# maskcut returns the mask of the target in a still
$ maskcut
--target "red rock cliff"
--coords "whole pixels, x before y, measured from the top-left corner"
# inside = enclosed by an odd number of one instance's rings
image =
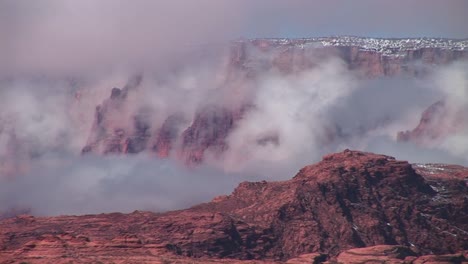
[[[435,39],[419,39],[397,40],[371,39],[351,37],[300,39],[295,40],[281,39],[264,39],[240,41],[231,45],[229,56],[229,64],[224,74],[228,82],[241,78],[255,79],[259,75],[272,69],[276,69],[286,75],[315,67],[325,60],[334,57],[341,58],[350,70],[357,72],[364,78],[373,78],[398,75],[417,76],[423,74],[434,65],[446,64],[453,61],[468,58],[468,44],[464,41],[458,41]],[[206,151],[212,151],[216,155],[227,149],[225,140],[241,116],[249,102],[238,102],[237,107],[218,105],[202,106],[193,117],[179,117],[183,122],[171,115],[160,127],[156,127],[144,118],[144,114],[136,114],[130,117],[122,114],[129,88],[138,86],[141,77],[123,89],[114,88],[109,99],[96,108],[95,122],[87,144],[83,149],[83,153],[91,152],[102,153],[136,153],[146,150],[156,151],[158,157],[166,157],[175,154],[191,165],[202,161]],[[398,138],[403,139],[411,137],[408,133],[402,133]],[[192,119],[191,123],[186,121]]]

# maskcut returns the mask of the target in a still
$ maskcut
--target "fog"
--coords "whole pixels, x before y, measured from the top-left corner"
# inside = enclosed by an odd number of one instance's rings
[[[324,154],[343,150],[349,148],[391,155],[415,163],[450,163],[468,165],[468,160],[464,154],[468,148],[466,144],[467,126],[465,115],[468,97],[464,95],[468,88],[468,65],[464,63],[457,63],[437,69],[424,78],[387,77],[370,80],[359,79],[354,72],[347,70],[339,60],[331,60],[318,67],[295,76],[268,75],[260,81],[253,95],[255,108],[247,113],[228,138],[230,148],[226,153],[223,165],[225,169],[236,171],[261,172],[267,162],[273,168],[266,175],[281,179],[281,174],[293,175],[294,169],[319,161]],[[448,109],[443,116],[434,116],[438,120],[432,128],[442,132],[445,136],[434,138],[422,135],[420,142],[397,142],[398,131],[413,130],[419,123],[423,112],[431,105],[441,99],[445,100]],[[259,145],[259,140],[269,136],[276,138]],[[262,168],[258,169],[259,163]]]
[[[441,37],[468,38],[467,19],[468,3],[463,0],[438,1],[434,0],[409,0],[386,1],[360,0],[353,1],[339,0],[324,1],[294,0],[290,1],[274,0],[229,0],[225,1],[209,0],[186,1],[180,0],[162,0],[158,1],[140,0],[133,1],[125,0],[80,1],[66,0],[25,1],[3,0],[0,4],[0,38],[2,42],[0,49],[0,74],[45,73],[50,75],[65,74],[84,74],[101,76],[103,72],[119,69],[154,67],[176,57],[183,58],[192,50],[202,44],[213,44],[244,37],[250,38],[265,37],[297,37],[343,35],[357,35],[377,37]]]
[[[239,38],[324,36],[341,34],[383,37],[429,36],[464,38],[468,36],[467,1],[426,1],[418,0],[382,2],[367,0],[352,1],[258,0],[221,1],[213,0],[184,1],[114,0],[93,1],[49,0],[36,2],[5,0],[0,2],[0,155],[0,212],[13,208],[25,208],[38,215],[77,214],[141,210],[163,211],[183,208],[212,199],[216,195],[229,194],[238,183],[245,180],[283,180],[291,178],[302,166],[319,161],[323,155],[349,148],[383,153],[412,162],[442,162],[468,165],[468,129],[464,117],[468,103],[468,67],[465,62],[432,69],[427,76],[416,78],[395,77],[366,80],[347,68],[339,58],[330,58],[311,69],[286,75],[274,69],[259,71],[253,79],[230,68],[228,42]],[[143,111],[147,112],[153,135],[170,114],[181,113],[187,118],[187,128],[198,110],[206,106],[217,105],[236,110],[247,104],[247,110],[226,138],[228,149],[220,155],[207,152],[204,164],[188,169],[178,158],[158,159],[148,151],[134,155],[108,156],[79,154],[90,136],[97,106],[109,97],[113,87],[123,87],[135,73],[144,76],[141,85],[129,94],[120,112],[115,115],[116,125],[132,130],[132,116]],[[414,129],[426,108],[442,98],[448,106],[443,121],[446,137],[406,143],[396,141],[397,132]]]
[[[111,86],[123,87],[128,79],[110,75],[97,82],[76,83],[68,80],[56,81],[52,80],[24,79],[2,82],[1,99],[1,139],[2,176],[0,180],[0,211],[16,208],[27,208],[37,215],[80,214],[105,212],[143,210],[162,211],[185,208],[201,202],[206,202],[218,195],[230,193],[239,182],[246,180],[285,180],[291,178],[303,166],[319,161],[323,155],[349,148],[391,155],[412,162],[442,162],[468,165],[467,127],[463,127],[445,137],[422,144],[396,141],[396,133],[417,126],[423,111],[434,102],[444,98],[449,108],[445,126],[457,126],[457,116],[466,111],[467,65],[462,63],[448,65],[423,78],[384,78],[369,80],[359,78],[338,59],[330,59],[311,69],[290,75],[285,75],[273,70],[261,74],[257,79],[240,81],[241,87],[233,92],[232,87],[213,77],[227,70],[220,64],[208,63],[202,67],[190,67],[161,79],[148,77],[127,99],[128,107],[116,119],[121,126],[143,107],[152,109],[151,121],[157,128],[171,113],[182,112],[191,117],[201,107],[215,104],[236,106],[232,98],[244,90],[245,97],[240,96],[252,106],[237,123],[227,139],[228,150],[216,158],[208,150],[204,164],[189,169],[176,157],[160,160],[148,151],[135,155],[108,156],[92,155],[81,156],[80,152],[91,130],[96,105],[109,96]],[[77,86],[81,96],[76,97]]]
[[[87,156],[79,158],[65,154],[50,154],[38,160],[33,161],[31,165],[31,172],[24,175],[18,175],[15,180],[3,181],[0,187],[0,211],[15,208],[21,209],[25,208],[30,209],[30,213],[37,215],[79,214],[114,212],[131,212],[135,210],[142,210],[161,211],[185,208],[201,202],[207,202],[219,195],[230,193],[240,180],[258,180],[252,177],[230,174],[202,166],[190,170],[171,160],[156,160],[143,155],[137,156],[118,157],[112,156],[105,157]]]
[[[123,69],[137,70],[147,67],[154,67],[169,59],[173,60],[186,54],[198,45],[227,40],[231,38],[240,24],[235,15],[243,12],[234,1],[217,1],[203,0],[195,2],[179,1],[147,1],[143,0],[131,1],[70,1],[50,0],[41,2],[11,1],[1,1],[1,9],[0,23],[2,25],[1,38],[7,41],[0,49],[2,72],[9,74],[30,73],[45,73],[49,75],[78,74],[99,76],[104,72]]]

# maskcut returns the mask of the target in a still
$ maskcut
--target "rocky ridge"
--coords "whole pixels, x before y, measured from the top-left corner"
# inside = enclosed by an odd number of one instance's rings
[[[359,72],[365,78],[375,78],[385,76],[395,76],[399,75],[414,76],[425,74],[427,68],[435,65],[446,64],[456,60],[468,59],[468,40],[439,39],[423,38],[393,39],[366,38],[362,37],[342,36],[340,37],[327,37],[296,39],[260,39],[240,41],[235,44],[236,48],[243,51],[243,55],[238,57],[243,59],[246,64],[256,68],[260,65],[277,68],[286,73],[303,70],[312,67],[321,60],[331,57],[337,57],[343,60],[349,69]],[[274,55],[270,62],[260,56],[256,56],[256,50],[273,53]]]
[[[461,262],[465,260],[468,246],[468,212],[467,187],[468,169],[458,166],[434,164],[424,165],[413,165],[387,156],[355,151],[345,150],[344,152],[328,155],[319,163],[304,167],[290,180],[278,182],[242,182],[231,195],[218,197],[212,201],[184,210],[163,213],[137,212],[130,214],[110,214],[75,216],[42,217],[20,216],[0,221],[0,261],[7,263],[18,261],[30,261],[34,263],[64,263],[68,261],[113,261],[117,263],[148,262],[161,263],[192,261],[206,262],[223,259],[229,264],[238,260],[256,260],[275,262],[305,263],[315,261],[358,263],[357,259],[373,259],[379,263],[392,260],[396,263],[421,263],[433,259]],[[428,255],[425,261],[418,256]]]

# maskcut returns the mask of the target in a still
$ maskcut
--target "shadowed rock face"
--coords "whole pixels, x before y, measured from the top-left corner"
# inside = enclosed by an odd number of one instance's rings
[[[180,136],[182,128],[187,122],[182,114],[174,114],[169,116],[162,125],[157,134],[152,150],[157,153],[158,157],[165,158],[169,157],[170,153],[176,146],[177,141]]]
[[[206,107],[197,113],[191,126],[184,131],[182,135],[182,148],[180,154],[184,160],[186,160],[188,164],[197,164],[202,162],[205,150],[210,149],[215,154],[220,154],[227,149],[227,144],[225,140],[233,127],[235,122],[241,118],[241,112],[234,111],[219,107]]]
[[[468,169],[458,166],[432,164],[426,165],[413,165],[387,156],[348,150],[325,156],[321,162],[303,168],[290,180],[278,182],[242,182],[231,195],[218,197],[211,202],[195,206],[189,209],[164,213],[135,212],[131,214],[110,214],[75,216],[43,217],[21,216],[0,221],[0,260],[27,259],[37,255],[49,260],[64,254],[69,260],[81,256],[100,258],[113,257],[130,258],[170,255],[200,258],[218,258],[284,260],[294,258],[311,259],[319,256],[302,255],[315,252],[325,253],[332,257],[348,249],[383,245],[402,245],[401,249],[388,247],[367,249],[366,254],[373,256],[380,255],[401,260],[407,257],[429,254],[452,254],[466,249],[468,245],[468,211],[467,188]],[[349,252],[337,257],[344,258],[355,253]]]
[[[122,89],[116,88],[112,88],[110,97],[101,104],[96,107],[95,118],[89,138],[86,146],[82,149],[82,153],[92,152],[105,154],[114,153],[134,153],[142,151],[146,147],[145,144],[149,136],[148,134],[149,126],[141,115],[137,114],[131,118],[134,120],[125,120],[124,114],[126,105],[126,99],[129,93],[136,89],[140,84],[142,80],[142,75],[137,75],[132,77]],[[125,131],[126,123],[130,121],[133,123],[135,133],[130,134],[130,131]]]

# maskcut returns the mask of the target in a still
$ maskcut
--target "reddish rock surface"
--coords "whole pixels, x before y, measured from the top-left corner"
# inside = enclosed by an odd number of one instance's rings
[[[261,39],[236,41],[230,46],[228,62],[225,72],[220,73],[226,78],[226,85],[239,82],[245,78],[251,80],[271,70],[286,75],[296,73],[313,68],[332,58],[340,58],[348,68],[364,78],[376,78],[384,76],[417,76],[425,74],[434,65],[442,65],[468,57],[468,49],[459,45],[467,45],[462,41],[433,39],[407,40],[390,40],[349,37],[340,38],[294,39]],[[141,81],[141,77],[135,77],[123,89],[113,88],[111,96],[96,108],[95,121],[88,142],[82,151],[103,154],[114,153],[138,153],[145,150],[154,151],[158,157],[168,157],[175,154],[188,164],[196,164],[202,161],[207,151],[212,151],[214,156],[227,149],[226,138],[241,116],[244,106],[250,104],[249,99],[238,98],[235,106],[216,105],[203,106],[192,116],[175,118],[179,114],[170,114],[160,128],[155,126],[142,112],[129,117],[125,110],[126,98],[129,91],[135,89]],[[432,120],[443,107],[438,103],[429,109],[424,115],[420,125],[413,131],[403,132],[398,135],[400,140],[411,140],[426,135],[431,138],[447,132],[439,130],[441,124]],[[333,131],[329,137],[335,136]]]
[[[122,263],[160,261],[188,257],[208,262],[214,259],[240,260],[257,259],[267,261],[303,260],[310,263],[321,255],[303,255],[313,253],[327,254],[331,262],[342,259],[353,261],[365,255],[367,259],[378,258],[381,263],[390,259],[410,263],[422,255],[454,254],[468,249],[468,201],[466,197],[468,190],[465,180],[467,168],[433,164],[427,166],[410,164],[387,156],[347,150],[340,153],[325,156],[320,163],[304,167],[292,180],[277,182],[245,182],[240,184],[231,195],[218,197],[209,203],[197,205],[189,209],[164,213],[136,212],[129,214],[110,214],[75,216],[41,217],[21,216],[0,221],[0,261],[30,261],[59,263],[63,260],[102,261],[118,261]],[[427,256],[433,260],[439,258],[453,258],[461,260],[465,257],[461,254],[447,257]],[[440,174],[431,173],[435,170],[444,172]],[[381,244],[394,245],[374,247]],[[367,249],[349,249],[371,247]]]
[[[341,253],[335,258],[338,263],[355,263],[353,264],[362,263],[404,263],[405,260],[416,259],[416,254],[410,249],[408,247],[391,245],[380,245],[371,247],[363,248],[359,248],[347,250]]]
[[[343,60],[349,69],[357,71],[367,78],[402,75],[411,76],[418,76],[426,73],[428,68],[434,65],[447,64],[454,61],[468,58],[468,49],[459,49],[442,48],[435,45],[420,45],[413,43],[406,47],[400,43],[395,46],[384,44],[385,40],[377,40],[373,43],[362,43],[363,39],[329,39],[323,38],[312,42],[306,39],[289,39],[274,40],[262,39],[238,42],[236,49],[238,55],[235,60],[238,65],[262,65],[264,69],[275,68],[284,73],[296,72],[316,66],[321,62],[332,57],[337,57]],[[256,54],[257,50],[273,54],[271,61],[255,62],[256,58],[252,58],[252,54]],[[248,49],[249,45],[255,47],[254,51]],[[377,42],[382,42],[374,47],[371,46]],[[322,41],[328,44],[322,45]]]
[[[228,148],[227,144],[225,141],[235,122],[241,118],[241,111],[235,111],[220,107],[210,106],[211,107],[206,107],[197,113],[193,122],[182,134],[182,146],[180,152],[180,156],[189,164],[197,164],[202,162],[205,151],[209,149],[215,154],[220,154]]]
[[[340,253],[336,258],[332,258],[328,263],[347,263],[351,264],[368,263],[406,264],[415,263],[413,264],[432,263],[437,263],[441,264],[446,263],[466,263],[467,259],[466,257],[467,251],[456,254],[438,255],[428,255],[417,257],[417,254],[407,247],[391,245],[379,245],[371,247],[351,249]]]
[[[88,143],[83,149],[82,153],[93,152],[103,154],[136,153],[149,149],[162,159],[176,154],[189,165],[200,163],[203,159],[205,151],[209,150],[216,154],[222,153],[227,147],[225,140],[233,127],[235,121],[240,120],[243,110],[234,110],[212,105],[201,108],[195,115],[191,123],[181,114],[170,115],[163,123],[161,127],[152,135],[150,130],[151,126],[143,114],[133,116],[131,128],[125,127],[129,122],[123,118],[127,116],[120,113],[125,99],[120,89],[114,87],[111,97],[101,105],[97,107],[95,120]]]
[[[423,112],[419,123],[416,128],[410,131],[400,132],[398,133],[397,138],[400,142],[401,141],[421,140],[425,138],[432,140],[439,138],[442,134],[441,128],[439,126],[439,119],[443,118],[445,111],[445,102],[439,101],[430,106]]]
[[[445,101],[438,101],[427,108],[422,114],[419,124],[414,129],[397,133],[397,140],[404,142],[407,141],[411,141],[423,145],[429,145],[434,144],[447,137],[463,131],[468,126],[468,119],[466,115],[466,110],[465,106],[459,106],[451,105]]]
[[[172,150],[176,147],[177,141],[182,131],[183,127],[187,121],[185,119],[182,114],[175,114],[168,117],[162,125],[158,132],[157,132],[155,141],[152,150],[161,158],[168,158]]]
[[[138,75],[131,78],[123,89],[115,88],[112,89],[110,97],[100,105],[96,107],[95,118],[91,132],[86,145],[82,150],[82,154],[90,152],[106,154],[111,153],[134,153],[139,152],[145,148],[146,141],[148,140],[150,135],[148,133],[149,126],[139,114],[131,117],[132,120],[125,120],[125,115],[126,99],[129,92],[133,92],[140,84],[142,80],[142,76]],[[133,123],[133,130],[129,131],[127,124],[129,122]]]

